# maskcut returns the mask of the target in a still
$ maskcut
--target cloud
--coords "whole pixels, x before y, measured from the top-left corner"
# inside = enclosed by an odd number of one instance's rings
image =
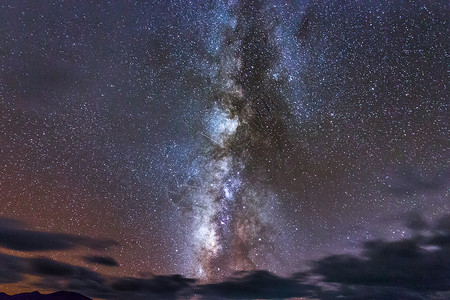
[[[152,276],[143,278],[131,277],[108,277],[88,268],[60,262],[44,257],[25,258],[0,253],[0,283],[18,283],[30,275],[36,280],[28,284],[37,289],[64,290],[77,292],[94,298],[115,299],[187,299],[195,295],[201,299],[276,299],[294,297],[303,297],[321,299],[335,299],[339,297],[347,299],[448,299],[450,295],[450,214],[443,217],[433,225],[418,224],[417,228],[426,228],[412,238],[394,241],[375,240],[364,243],[362,252],[358,255],[350,255],[340,254],[327,256],[313,263],[310,270],[287,277],[281,277],[267,271],[262,270],[237,273],[232,277],[216,283],[206,284],[197,283],[195,279],[186,278],[180,275]],[[84,258],[92,263],[107,262],[116,262],[112,257],[91,255]]]
[[[324,282],[340,284],[339,290],[331,292],[325,294],[340,295],[352,299],[363,299],[369,295],[375,295],[375,290],[379,298],[387,298],[386,294],[395,299],[403,298],[412,299],[424,299],[432,296],[442,300],[439,295],[444,294],[448,297],[450,282],[450,228],[449,215],[436,222],[438,223],[426,234],[407,239],[396,241],[384,241],[380,240],[365,242],[361,256],[347,255],[334,255],[326,257],[314,263],[311,273],[320,276]]]
[[[315,272],[323,276],[325,281],[346,284],[352,284],[370,286],[391,286],[423,291],[430,290],[440,291],[447,290],[450,285],[450,270],[449,249],[442,248],[436,249],[425,249],[411,240],[395,241],[397,242],[374,241],[366,243],[364,247],[364,257],[359,257],[344,255],[334,255],[321,260],[315,264]]]
[[[197,290],[198,294],[209,297],[218,297],[228,299],[274,299],[296,297],[311,296],[316,287],[308,284],[304,284],[296,278],[286,278],[280,277],[267,271],[259,270],[260,271],[244,272],[239,273],[240,276],[231,278],[219,283],[203,285],[199,286]]]
[[[120,277],[116,278],[108,277],[90,269],[66,263],[59,262],[46,257],[39,257],[29,258],[0,254],[0,283],[15,283],[20,282],[30,275],[36,279],[30,283],[31,287],[36,289],[73,291],[95,298],[114,299],[149,299],[177,299],[182,295],[190,295],[192,290],[192,286],[197,280],[186,278],[180,275],[154,276],[147,278]]]
[[[135,278],[127,277],[118,279],[111,285],[115,295],[119,295],[118,299],[125,298],[125,295],[131,296],[136,299],[140,298],[144,299],[151,295],[153,299],[178,299],[179,296],[184,295],[190,295],[192,292],[192,286],[197,280],[186,278],[180,275],[170,275],[168,276],[156,276],[149,278]]]
[[[433,296],[429,294],[423,294],[413,291],[406,289],[393,287],[375,286],[354,286],[344,285],[336,290],[332,290],[322,291],[319,299],[325,300],[332,299],[348,299],[361,300],[365,299],[369,300],[379,299],[402,300],[402,299],[415,300],[423,300],[430,299],[441,300],[448,299],[441,295],[437,294]]]
[[[21,258],[5,254],[0,253],[0,284],[5,283],[15,283],[20,282],[23,278],[24,264]]]
[[[154,276],[150,278],[121,277],[115,278],[107,277],[95,272],[81,267],[65,264],[61,264],[48,259],[39,261],[40,265],[33,275],[40,275],[40,280],[35,286],[38,288],[42,288],[54,290],[68,290],[77,292],[94,298],[115,299],[162,299],[166,300],[171,299],[178,299],[183,296],[187,296],[192,295],[192,286],[197,280],[186,278],[180,275]],[[54,267],[58,267],[58,263],[65,270],[61,276],[57,276]],[[48,280],[52,277],[57,280]]]
[[[434,228],[434,234],[430,237],[427,239],[427,243],[430,245],[436,246],[444,248],[450,248],[450,215],[447,215],[439,219]]]
[[[406,220],[406,227],[410,229],[415,232],[417,231],[424,230],[429,228],[429,226],[423,217],[419,213],[415,212],[409,215]]]
[[[79,280],[90,281],[94,281],[100,283],[106,282],[102,275],[96,272],[86,268],[70,264],[58,262],[54,260],[48,258],[42,257],[36,258],[28,258],[27,261],[29,268],[27,273],[31,275],[35,275],[40,276],[44,278],[53,277],[57,277],[58,279]]]
[[[43,257],[27,259],[26,262],[28,266],[26,274],[38,277],[38,281],[34,283],[34,287],[39,289],[75,291],[87,296],[98,298],[110,298],[110,290],[108,286],[107,279],[99,273],[89,269],[71,264],[63,263]]]
[[[119,265],[115,259],[111,257],[107,256],[101,256],[91,255],[93,256],[88,256],[84,257],[84,260],[89,263],[115,267],[119,266]]]
[[[74,272],[75,267],[69,264],[62,263],[43,257],[38,258],[33,258],[29,260],[31,267],[32,272],[39,275],[45,275],[63,277],[72,276]]]
[[[435,228],[438,231],[442,231],[444,234],[449,235],[450,235],[450,214],[449,214],[440,218],[437,222]]]
[[[112,240],[106,239],[98,239],[74,235],[63,233],[47,232],[28,230],[24,228],[23,224],[11,219],[0,217],[0,246],[11,250],[26,251],[38,251],[61,250],[67,250],[82,246],[97,250],[101,250],[113,246],[118,245],[118,243]]]

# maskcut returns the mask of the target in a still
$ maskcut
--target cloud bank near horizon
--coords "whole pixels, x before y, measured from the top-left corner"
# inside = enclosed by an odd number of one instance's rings
[[[444,299],[450,295],[450,215],[446,215],[431,226],[422,220],[419,225],[408,222],[409,226],[416,231],[412,238],[392,241],[376,240],[363,243],[360,255],[340,254],[330,255],[311,263],[309,270],[294,274],[289,277],[282,277],[264,270],[244,271],[236,273],[231,277],[218,282],[206,284],[180,275],[153,275],[145,277],[114,277],[106,276],[90,268],[59,262],[46,256],[22,257],[0,253],[0,284],[23,283],[29,275],[36,279],[28,285],[33,288],[38,289],[74,291],[93,298],[118,299],[130,298],[135,299],[188,299],[195,295],[201,299],[275,299],[295,297],[305,297],[325,299],[334,299],[339,296],[348,299],[363,299],[373,297],[396,299]],[[24,229],[22,225],[10,219],[0,218],[0,246],[7,249],[21,248],[25,252],[35,251],[39,254],[42,249],[66,250],[76,246],[85,246],[91,249],[97,249],[91,246],[105,241],[74,237],[57,233],[45,233]],[[41,244],[29,248],[16,246],[26,244],[25,239],[42,236],[62,237],[71,242],[64,248],[57,244],[45,245],[45,238]],[[91,255],[83,257],[89,265],[104,265],[118,268],[118,262],[110,256]],[[21,232],[15,236],[14,242],[6,242],[7,231]],[[107,245],[113,245],[114,241],[108,241]]]

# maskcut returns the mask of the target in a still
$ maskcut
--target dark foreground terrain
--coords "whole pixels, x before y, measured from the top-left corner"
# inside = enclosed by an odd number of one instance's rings
[[[64,292],[60,291],[62,292],[57,292],[49,294],[42,294],[38,292],[24,293],[13,295],[11,296],[4,293],[0,293],[0,300],[89,300],[91,299],[78,293],[70,292]]]

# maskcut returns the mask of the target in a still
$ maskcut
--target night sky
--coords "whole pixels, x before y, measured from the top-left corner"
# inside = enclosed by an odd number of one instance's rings
[[[448,102],[449,7],[447,1],[306,1],[244,0],[176,1],[0,1],[0,292],[74,290],[91,297],[118,299],[139,290],[139,296],[159,293],[154,285],[170,286],[171,293],[193,289],[201,299],[304,296],[333,299],[334,295],[322,287],[338,285],[338,293],[373,293],[354,289],[354,285],[369,286],[385,293],[405,293],[411,297],[430,293],[438,297],[450,289],[450,234]],[[262,294],[226,294],[251,281],[277,283],[280,289]],[[359,280],[347,268],[374,271],[359,272]],[[373,270],[385,263],[390,269]]]

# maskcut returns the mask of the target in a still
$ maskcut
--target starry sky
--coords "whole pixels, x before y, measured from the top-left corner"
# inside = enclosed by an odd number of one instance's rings
[[[448,1],[351,1],[263,0],[156,1],[0,1],[0,263],[0,289],[12,293],[35,290],[78,289],[74,286],[44,285],[44,275],[62,275],[53,270],[87,273],[102,281],[113,277],[126,282],[143,278],[170,279],[187,286],[190,278],[197,278],[207,293],[237,271],[265,270],[248,274],[276,280],[307,271],[313,261],[328,281],[337,282],[326,270],[333,255],[378,257],[378,249],[406,241],[413,243],[438,233],[448,239],[450,202],[448,196],[449,171],[448,140]],[[105,295],[105,290],[88,294],[93,297]],[[426,244],[439,249],[444,244]],[[16,260],[24,269],[16,269]]]

